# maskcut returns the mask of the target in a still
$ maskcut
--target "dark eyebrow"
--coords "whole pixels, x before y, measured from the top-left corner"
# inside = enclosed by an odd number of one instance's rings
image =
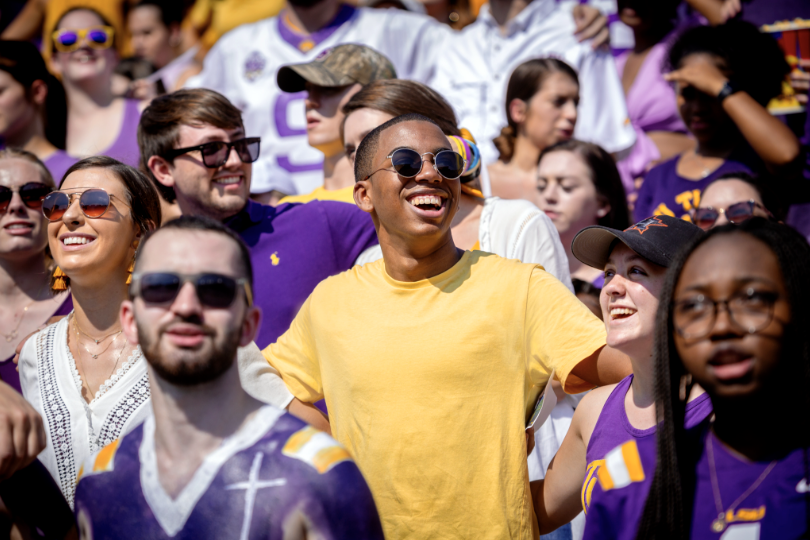
[[[226,142],[227,137],[224,138],[219,135],[210,135],[203,138],[198,144],[205,144],[209,142]],[[244,131],[240,128],[238,128],[229,135],[231,139],[244,137]]]
[[[734,280],[735,286],[740,286],[757,282],[770,285],[775,288],[779,286],[772,280],[759,276],[743,276]],[[684,292],[691,291],[700,291],[709,287],[710,283],[699,283],[684,289]]]

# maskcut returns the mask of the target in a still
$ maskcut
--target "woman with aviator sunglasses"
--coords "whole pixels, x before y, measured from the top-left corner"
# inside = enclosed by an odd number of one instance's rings
[[[68,170],[59,190],[48,194],[42,201],[42,212],[49,221],[48,236],[51,252],[57,265],[51,283],[55,291],[69,288],[73,298],[74,312],[29,338],[23,346],[19,361],[20,377],[23,394],[45,419],[48,447],[39,457],[59,485],[67,501],[72,504],[77,464],[92,453],[117,438],[145,417],[150,395],[145,363],[139,347],[129,343],[122,334],[118,316],[119,305],[127,297],[135,253],[141,237],[162,222],[157,192],[151,182],[140,172],[111,158],[102,156],[83,159]]]
[[[738,225],[754,216],[775,219],[769,208],[774,204],[772,200],[766,205],[767,192],[764,184],[749,174],[742,172],[726,173],[707,186],[701,196],[699,206],[691,212],[692,221],[701,228],[705,230],[730,223]]]
[[[68,104],[66,149],[69,154],[75,156],[107,155],[134,167],[138,167],[139,151],[137,140],[137,128],[142,108],[138,101],[115,97],[112,88],[113,73],[119,58],[114,48],[116,36],[113,29],[103,16],[91,8],[82,7],[68,10],[59,20],[52,35],[53,45],[52,69],[62,77]]]
[[[0,379],[20,392],[20,382],[16,367],[12,360],[19,341],[45,323],[51,316],[67,314],[72,308],[71,296],[63,291],[55,295],[49,290],[52,261],[45,251],[48,245],[47,222],[41,211],[42,199],[55,188],[53,180],[45,165],[33,154],[24,150],[0,150],[0,338]]]

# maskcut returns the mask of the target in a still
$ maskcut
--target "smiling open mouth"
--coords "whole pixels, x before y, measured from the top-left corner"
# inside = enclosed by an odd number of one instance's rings
[[[611,308],[610,313],[611,319],[623,319],[632,316],[637,311],[629,308]]]
[[[410,199],[408,203],[422,210],[440,210],[444,205],[446,199],[436,196],[430,195],[432,196],[417,196]]]

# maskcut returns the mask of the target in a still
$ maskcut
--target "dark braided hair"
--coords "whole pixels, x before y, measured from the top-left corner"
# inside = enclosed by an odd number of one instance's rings
[[[788,226],[754,217],[738,226],[728,225],[716,228],[699,237],[685,248],[668,269],[660,301],[655,330],[654,363],[655,367],[654,388],[659,425],[657,429],[657,461],[656,470],[637,534],[637,539],[686,539],[690,538],[695,484],[695,467],[702,448],[684,428],[686,399],[682,399],[682,380],[689,381],[685,386],[685,396],[689,395],[692,385],[672,338],[674,331],[672,319],[674,291],[686,262],[695,250],[713,237],[740,233],[750,235],[768,245],[778,260],[791,308],[791,320],[785,331],[783,353],[785,360],[803,362],[805,387],[810,383],[810,340],[806,331],[810,326],[810,283],[807,279],[806,270],[810,265],[810,247],[804,237]],[[810,419],[810,401],[806,395],[803,416]],[[806,494],[807,516],[810,521],[810,498]],[[805,475],[810,471],[805,448]]]

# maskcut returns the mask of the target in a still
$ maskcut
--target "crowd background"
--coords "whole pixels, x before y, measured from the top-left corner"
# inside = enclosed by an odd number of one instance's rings
[[[643,339],[624,341],[608,333],[608,345],[629,356],[633,374],[618,387],[644,405],[625,413],[638,420],[653,403],[653,325],[659,297],[672,298],[664,287],[664,273],[683,245],[699,246],[692,234],[758,217],[783,224],[810,240],[810,115],[806,114],[810,84],[810,4],[799,0],[489,0],[27,0],[0,5],[0,334],[0,380],[20,392],[36,384],[36,361],[22,359],[20,376],[13,360],[25,338],[50,321],[77,337],[66,356],[107,352],[81,345],[79,323],[98,331],[115,328],[141,237],[181,215],[202,215],[227,224],[250,245],[255,275],[255,303],[269,313],[253,340],[266,356],[240,350],[240,375],[251,396],[297,411],[308,422],[328,430],[324,415],[308,406],[312,400],[326,413],[330,397],[286,358],[299,342],[277,344],[303,308],[309,314],[309,295],[324,278],[385,258],[385,246],[364,210],[357,174],[367,163],[357,154],[366,135],[404,115],[422,115],[437,125],[466,162],[451,231],[456,247],[541,265],[599,318],[611,319],[608,299],[624,293],[620,255],[647,259],[651,296],[636,306],[646,324]],[[570,396],[556,380],[557,407],[530,444],[527,464],[535,514],[548,538],[581,538],[597,475],[592,465],[621,441],[594,423],[617,407],[612,386]],[[107,170],[121,182],[108,192],[105,208],[129,207],[137,221],[98,227],[98,237],[117,238],[99,260],[79,262],[49,248],[49,222],[42,211],[44,197],[55,190],[100,189],[103,183],[86,171]],[[112,369],[73,367],[78,391],[75,410],[95,419],[65,440],[79,448],[86,438],[96,442],[77,452],[76,463],[144,419],[147,392],[103,438],[94,431],[120,404],[99,399],[116,383],[120,392],[147,388],[147,367],[137,346],[124,340]],[[664,259],[632,246],[596,260],[585,254],[583,230],[595,227],[628,232],[653,216],[694,224],[671,250],[666,236],[658,240]],[[201,154],[201,171],[176,167],[173,161],[210,140],[177,126],[207,129],[252,142],[224,147],[225,156]],[[72,506],[73,477],[61,469],[52,443],[41,459]],[[693,395],[686,406],[687,428],[704,421],[706,396]],[[654,508],[641,506],[634,519],[652,531]],[[634,424],[646,436],[655,433],[656,417],[647,415]],[[287,382],[265,389],[267,364]],[[281,259],[287,267],[278,282],[263,278]],[[405,534],[381,515],[385,534]],[[1,525],[21,534],[8,510]],[[380,508],[380,481],[367,478]],[[600,488],[594,498],[600,513],[608,505]],[[561,446],[570,458],[549,467]],[[347,404],[332,401],[333,421]],[[656,483],[654,505],[667,500]],[[274,231],[285,243],[261,239]],[[210,183],[222,192],[203,192]]]

